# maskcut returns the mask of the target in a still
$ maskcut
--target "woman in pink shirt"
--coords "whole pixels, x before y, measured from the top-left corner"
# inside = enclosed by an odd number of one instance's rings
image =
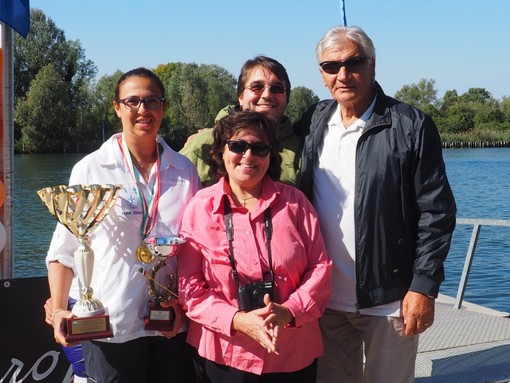
[[[281,160],[275,123],[265,115],[257,112],[246,111],[232,113],[218,122],[214,131],[214,143],[211,148],[211,169],[221,177],[218,183],[198,192],[185,209],[181,232],[187,241],[180,252],[178,265],[180,298],[191,321],[187,341],[198,350],[200,371],[204,382],[279,382],[298,383],[315,382],[316,359],[322,352],[322,343],[318,320],[324,309],[330,294],[331,263],[325,248],[314,208],[299,190],[279,182]],[[264,92],[269,91],[270,85],[266,85]]]

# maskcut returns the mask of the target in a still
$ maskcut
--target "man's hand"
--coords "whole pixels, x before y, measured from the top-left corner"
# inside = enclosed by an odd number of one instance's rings
[[[423,294],[411,291],[408,291],[403,300],[402,312],[404,323],[404,335],[407,336],[416,335],[422,333],[434,323],[435,300]]]

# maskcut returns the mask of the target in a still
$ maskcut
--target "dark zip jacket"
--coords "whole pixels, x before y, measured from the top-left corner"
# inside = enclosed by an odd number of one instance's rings
[[[385,95],[380,86],[376,84],[377,99],[373,113],[367,122],[356,148],[355,200],[354,217],[356,241],[356,288],[358,308],[368,308],[402,299],[408,290],[436,297],[444,277],[443,264],[448,253],[455,224],[456,205],[445,171],[439,134],[431,118],[419,110]],[[318,147],[323,139],[328,121],[337,108],[336,100],[325,100],[314,106],[294,128],[301,134],[306,135],[302,158],[301,178],[298,185],[313,202],[313,169],[318,160]]]

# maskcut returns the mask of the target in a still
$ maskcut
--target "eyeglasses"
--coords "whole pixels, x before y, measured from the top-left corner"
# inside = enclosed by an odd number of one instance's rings
[[[252,83],[252,84],[245,86],[245,88],[251,90],[254,94],[259,94],[263,93],[266,88],[269,88],[269,91],[274,94],[282,94],[286,91],[285,85],[281,84],[272,84],[272,85],[260,83]]]
[[[270,150],[272,148],[262,142],[249,143],[243,140],[231,140],[226,142],[230,151],[237,154],[244,154],[249,149],[251,149],[253,155],[260,157],[266,157]]]
[[[354,57],[344,61],[324,61],[319,64],[321,68],[325,73],[329,74],[334,75],[338,73],[343,66],[350,72],[355,72],[361,68],[368,60],[368,57],[359,57]]]
[[[128,110],[135,110],[139,109],[140,105],[143,103],[147,109],[156,110],[160,109],[162,104],[166,99],[162,97],[150,96],[146,98],[141,98],[134,96],[131,97],[115,100],[119,103],[123,103]]]

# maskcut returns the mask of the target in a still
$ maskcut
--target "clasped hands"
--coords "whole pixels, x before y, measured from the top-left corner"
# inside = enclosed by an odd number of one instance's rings
[[[237,312],[234,316],[232,325],[234,330],[239,331],[247,335],[256,341],[270,353],[279,354],[277,343],[279,335],[283,328],[292,322],[293,316],[289,309],[284,306],[275,303],[271,301],[269,294],[265,294],[264,299],[265,307],[246,312],[241,311]]]

